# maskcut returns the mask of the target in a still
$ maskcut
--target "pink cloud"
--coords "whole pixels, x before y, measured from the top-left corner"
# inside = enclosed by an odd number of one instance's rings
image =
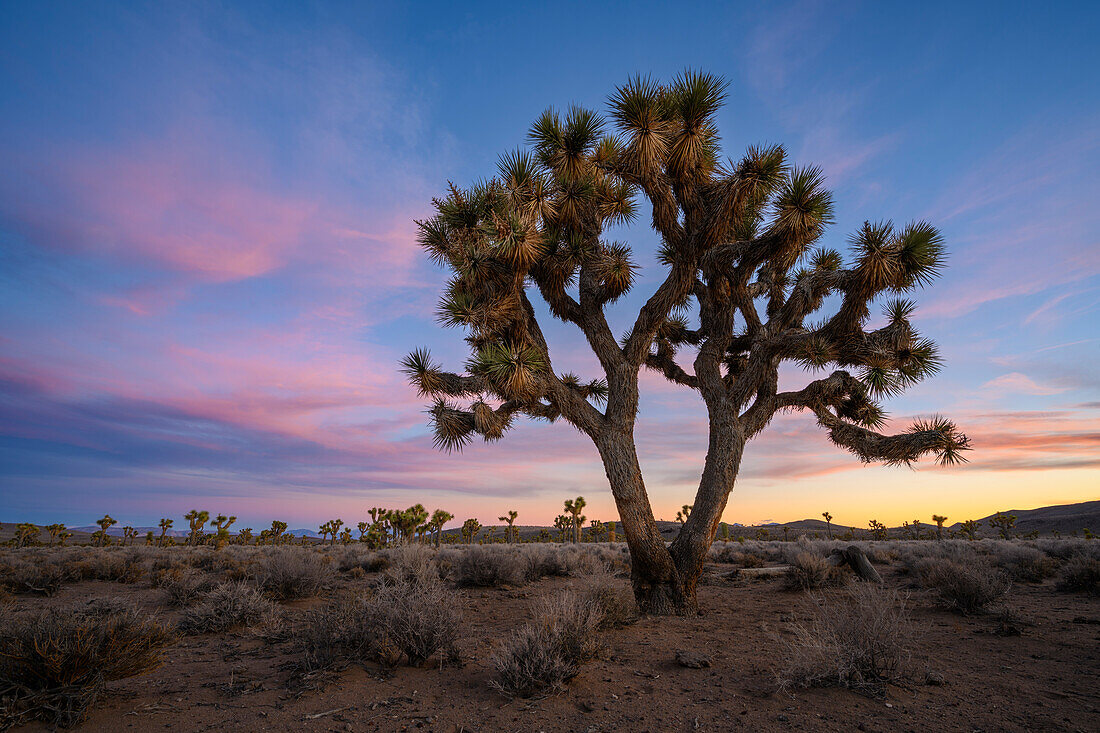
[[[1062,388],[1040,385],[1023,373],[1013,372],[998,377],[983,384],[980,388],[1001,394],[1007,393],[1037,395],[1049,395],[1056,394],[1066,391],[1066,388]]]

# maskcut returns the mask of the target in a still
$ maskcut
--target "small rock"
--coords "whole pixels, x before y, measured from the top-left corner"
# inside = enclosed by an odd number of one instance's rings
[[[942,686],[946,685],[946,680],[943,674],[937,671],[929,671],[926,675],[925,684],[931,686]]]
[[[684,667],[696,669],[707,668],[711,666],[711,659],[706,655],[698,652],[687,650],[681,650],[676,653],[676,660],[678,664]]]
[[[787,715],[783,714],[779,714],[776,718],[778,722],[787,722],[789,719]]]

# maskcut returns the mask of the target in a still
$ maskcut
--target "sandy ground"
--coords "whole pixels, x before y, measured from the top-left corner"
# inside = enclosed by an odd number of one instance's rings
[[[808,615],[806,594],[784,590],[776,578],[743,584],[721,578],[726,566],[711,566],[699,596],[706,614],[688,618],[649,618],[629,627],[602,632],[607,654],[586,666],[564,693],[536,700],[508,700],[490,690],[488,658],[493,646],[528,618],[534,600],[573,583],[568,578],[547,578],[518,589],[461,590],[465,628],[461,644],[464,666],[383,669],[351,667],[308,689],[288,685],[287,663],[295,658],[293,642],[265,643],[248,632],[185,637],[167,652],[165,666],[148,674],[110,684],[79,730],[390,731],[702,731],[747,730],[926,731],[1096,731],[1100,715],[1100,601],[1089,596],[1055,592],[1052,583],[1014,585],[1009,604],[1019,615],[1019,636],[997,635],[995,618],[965,617],[937,609],[932,599],[890,568],[883,568],[886,583],[911,594],[917,639],[912,648],[911,677],[878,699],[837,688],[784,692],[775,683],[792,623]],[[157,589],[103,582],[68,584],[52,599],[22,596],[17,604],[64,606],[103,596],[120,596],[170,619]],[[674,658],[681,649],[700,649],[711,658],[710,668],[684,668]],[[291,626],[302,610],[321,602],[316,599],[287,604]],[[369,578],[340,580],[348,588],[369,582]],[[946,684],[928,685],[929,673]],[[48,730],[38,723],[24,730]]]

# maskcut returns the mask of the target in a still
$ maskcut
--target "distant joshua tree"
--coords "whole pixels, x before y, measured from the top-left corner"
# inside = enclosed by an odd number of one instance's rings
[[[204,527],[209,519],[209,512],[205,510],[201,511],[193,509],[183,517],[189,522],[189,534],[187,542],[190,546],[198,544],[203,536],[202,528]]]
[[[948,419],[920,419],[908,431],[892,436],[878,433],[886,422],[880,402],[935,373],[941,364],[935,344],[918,333],[910,321],[916,305],[903,298],[888,303],[884,326],[867,330],[871,304],[881,296],[915,290],[933,282],[944,265],[944,245],[938,230],[923,221],[897,227],[888,221],[866,222],[851,238],[854,253],[846,264],[840,253],[817,245],[833,217],[833,201],[819,168],[791,166],[780,146],[750,147],[740,161],[722,162],[716,116],[724,100],[726,81],[690,70],[667,83],[637,77],[616,90],[608,100],[611,127],[595,112],[573,106],[564,117],[550,108],[530,128],[531,151],[515,151],[499,159],[499,176],[466,189],[454,186],[434,201],[435,215],[419,223],[421,243],[433,261],[453,272],[438,309],[443,325],[464,328],[472,354],[466,374],[445,372],[423,348],[406,357],[402,367],[422,395],[431,396],[436,446],[458,450],[475,437],[498,441],[521,414],[550,421],[563,419],[591,438],[603,463],[631,554],[633,589],[643,611],[652,614],[689,613],[697,608],[696,586],[749,441],[761,433],[778,411],[803,410],[812,415],[834,442],[864,460],[903,466],[932,453],[945,465],[959,461],[970,442]],[[709,446],[690,518],[671,545],[666,544],[654,519],[634,440],[639,403],[639,373],[644,366],[697,393],[708,410]],[[659,259],[667,271],[620,340],[605,311],[639,280],[630,247],[604,238],[608,228],[633,220],[643,197],[660,243]],[[543,298],[553,317],[577,326],[594,352],[600,371],[593,380],[556,372],[532,295]],[[783,361],[834,372],[796,391],[778,392]],[[675,357],[685,346],[693,361],[685,367]]]
[[[967,537],[968,539],[972,541],[976,539],[976,534],[979,527],[979,521],[970,519],[961,522],[960,527],[962,531]]]
[[[127,544],[132,545],[134,540],[138,534],[138,530],[131,526],[125,526],[123,529],[123,545]]]
[[[238,519],[234,516],[226,516],[219,513],[216,518],[210,521],[210,525],[216,527],[215,541],[218,548],[224,547],[230,540],[229,527]]]
[[[573,522],[572,518],[566,514],[556,516],[554,523],[554,527],[559,530],[559,542],[564,543],[566,539],[567,532],[571,533]]]
[[[163,518],[159,520],[158,526],[161,531],[157,541],[158,546],[164,546],[164,538],[174,523],[172,519],[167,518]]]
[[[616,523],[613,521],[608,521],[606,525],[608,536],[608,542],[612,543],[616,542]]]
[[[872,518],[869,522],[869,526],[873,539],[880,540],[885,540],[887,537],[887,529],[884,524]]]
[[[1009,539],[1011,530],[1014,528],[1017,516],[1008,514],[1008,515],[998,511],[994,516],[989,518],[989,525],[998,531],[1003,539]]]
[[[118,522],[107,514],[104,517],[97,521],[97,523],[100,527],[99,535],[96,544],[100,546],[104,546],[110,543],[110,538],[107,533],[109,528]]]
[[[686,523],[687,520],[690,515],[692,509],[691,505],[683,505],[681,509],[677,512],[676,516],[676,520],[680,522],[682,525]]]
[[[932,521],[936,524],[937,528],[937,539],[942,541],[943,537],[943,524],[947,521],[948,517],[946,516],[933,514],[932,517]]]
[[[433,513],[431,518],[429,524],[434,535],[434,543],[437,548],[440,546],[443,526],[454,518],[454,515],[441,509],[437,509]]]
[[[828,511],[824,511],[822,515],[827,525],[827,533],[829,538],[832,539],[833,536],[831,528],[831,521],[833,517]]]
[[[480,521],[474,518],[470,518],[465,521],[461,529],[461,534],[465,544],[471,544],[481,529]]]
[[[40,528],[36,525],[32,523],[17,523],[14,537],[16,546],[20,547],[24,547],[36,544],[40,533]]]
[[[572,517],[572,542],[576,543],[580,542],[581,528],[586,518],[580,514],[582,510],[586,505],[586,501],[583,497],[579,496],[573,500],[566,500],[564,503],[564,509]]]
[[[52,524],[45,527],[46,530],[50,537],[50,545],[52,546],[60,534],[66,530],[65,524]]]
[[[506,531],[506,542],[512,543],[518,540],[518,532],[514,526],[514,524],[518,516],[518,512],[514,510],[510,510],[506,515],[498,517],[499,521],[505,522],[507,524]]]

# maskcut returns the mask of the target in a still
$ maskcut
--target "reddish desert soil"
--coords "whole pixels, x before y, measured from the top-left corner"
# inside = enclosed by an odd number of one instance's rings
[[[1100,600],[1083,595],[1057,593],[1051,583],[1015,585],[1008,605],[1018,613],[1020,636],[1000,636],[993,617],[964,617],[938,609],[926,593],[908,587],[909,579],[883,567],[886,584],[909,591],[919,638],[914,646],[910,680],[877,699],[840,688],[778,691],[775,672],[783,663],[783,636],[789,636],[791,623],[809,613],[805,594],[782,590],[779,579],[740,584],[718,576],[727,567],[715,566],[699,593],[705,615],[687,618],[648,618],[630,627],[603,632],[608,654],[585,667],[564,693],[538,700],[508,700],[489,689],[488,657],[495,643],[526,620],[535,599],[571,584],[571,579],[549,578],[515,590],[462,590],[465,624],[462,667],[399,668],[391,672],[352,666],[315,689],[288,689],[286,663],[294,659],[293,641],[269,644],[248,633],[186,637],[168,651],[165,665],[151,673],[110,684],[79,730],[286,731],[676,731],[775,730],[846,731],[1097,731],[1100,716]],[[20,598],[19,604],[69,605],[102,596],[121,596],[148,610],[160,609],[158,590],[94,581],[67,586],[51,599]],[[685,649],[698,649],[711,656],[711,668],[693,669],[677,665],[676,652]],[[317,604],[317,600],[289,604],[291,624],[298,611]],[[943,686],[926,684],[929,672],[943,679]],[[370,582],[366,579],[341,581],[349,587]],[[23,730],[48,730],[38,723]]]

